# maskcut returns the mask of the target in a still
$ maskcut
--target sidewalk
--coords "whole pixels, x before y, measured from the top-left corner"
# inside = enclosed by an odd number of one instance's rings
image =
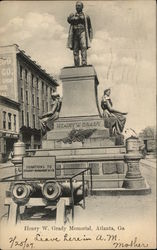
[[[144,165],[142,164],[149,166],[147,167],[156,168],[156,159],[152,158],[153,159],[142,159],[140,160],[140,164],[141,164]]]
[[[11,161],[8,161],[4,163],[0,163],[0,169],[11,167],[15,166],[14,165]]]

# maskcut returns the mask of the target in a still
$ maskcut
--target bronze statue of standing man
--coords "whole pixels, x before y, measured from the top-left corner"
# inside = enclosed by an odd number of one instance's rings
[[[70,25],[69,33],[68,38],[68,48],[69,48],[74,51],[73,52],[74,58],[74,62],[75,66],[80,66],[79,50],[80,52],[81,50],[82,66],[86,66],[87,64],[87,49],[90,48],[90,43],[93,37],[92,27],[91,24],[90,17],[83,12],[83,3],[79,1],[77,1],[76,4],[76,12],[75,14],[71,13],[67,19],[67,20]]]

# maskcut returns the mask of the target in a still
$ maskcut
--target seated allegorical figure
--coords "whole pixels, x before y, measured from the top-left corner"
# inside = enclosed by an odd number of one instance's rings
[[[52,128],[53,130],[54,122],[54,121],[58,119],[62,104],[62,99],[59,94],[55,93],[52,93],[51,98],[52,96],[52,100],[51,107],[52,107],[51,111],[48,112],[43,114],[42,116],[39,116],[39,118],[41,121],[41,128],[42,134],[45,134],[46,132],[51,130]]]
[[[114,109],[113,108],[112,102],[110,97],[111,91],[111,89],[106,89],[104,92],[104,94],[101,101],[101,107],[103,110],[104,125],[110,129],[110,135],[120,135],[122,132],[123,131],[126,120],[125,116],[123,116],[128,114],[125,112],[121,112]]]

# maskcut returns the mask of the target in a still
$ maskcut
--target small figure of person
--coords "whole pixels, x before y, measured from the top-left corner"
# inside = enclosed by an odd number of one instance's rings
[[[109,88],[104,91],[104,94],[101,101],[101,107],[103,110],[103,119],[107,121],[111,136],[114,135],[121,135],[121,134],[123,131],[125,125],[126,119],[124,115],[128,115],[127,114],[126,112],[121,112],[117,110],[113,109],[112,104],[111,97],[110,99],[111,89]]]
[[[51,98],[52,96],[52,100],[51,107],[52,107],[51,111],[48,112],[43,114],[42,116],[39,116],[39,118],[41,121],[41,128],[42,134],[45,134],[46,132],[51,130],[52,128],[53,130],[54,121],[58,119],[62,104],[62,99],[59,94],[55,93],[52,93]]]
[[[8,161],[11,161],[14,155],[13,151],[10,151],[8,158]]]
[[[76,4],[76,12],[75,14],[71,13],[67,19],[67,20],[70,25],[69,33],[68,38],[68,42],[67,47],[73,50],[74,60],[74,65],[76,66],[80,66],[80,63],[79,52],[81,49],[82,66],[86,66],[87,64],[87,49],[90,48],[90,41],[91,43],[93,37],[93,33],[91,23],[90,17],[83,12],[83,3],[79,1],[77,1]]]

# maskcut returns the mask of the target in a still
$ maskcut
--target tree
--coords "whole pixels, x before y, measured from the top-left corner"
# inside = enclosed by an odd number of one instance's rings
[[[147,139],[148,138],[155,139],[156,135],[156,131],[155,127],[151,126],[147,126],[146,128],[139,133],[139,138],[140,136],[143,140],[144,138]]]

